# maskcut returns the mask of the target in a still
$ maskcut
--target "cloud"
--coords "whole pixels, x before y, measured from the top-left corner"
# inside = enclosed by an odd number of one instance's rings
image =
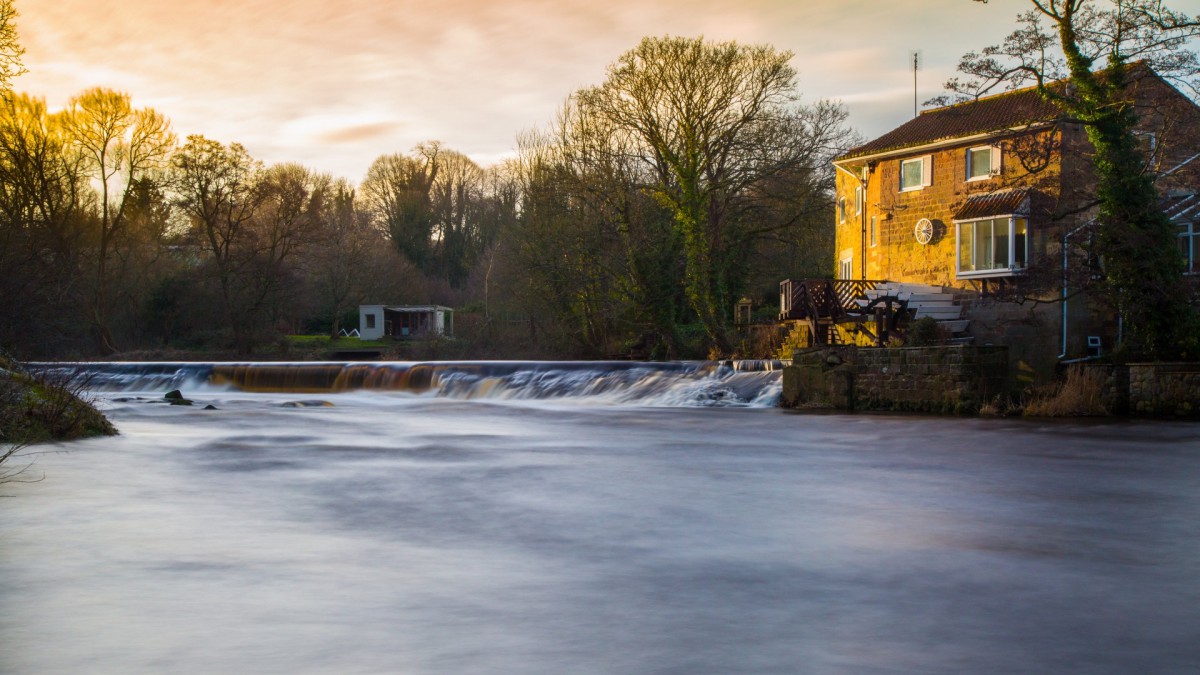
[[[351,144],[385,137],[400,129],[403,125],[396,122],[380,122],[348,126],[319,134],[315,138],[318,142],[333,144]]]
[[[871,135],[911,108],[911,74],[905,66],[909,49],[923,47],[929,66],[921,71],[921,100],[932,96],[961,53],[1000,40],[1009,29],[1010,8],[951,0],[910,0],[891,4],[867,0],[568,0],[443,0],[438,3],[306,0],[128,0],[113,4],[89,0],[20,0],[18,25],[30,70],[15,86],[56,106],[89,86],[128,90],[137,106],[152,105],[172,119],[180,135],[199,133],[223,142],[241,141],[268,162],[313,160],[315,168],[358,177],[378,151],[404,151],[423,140],[439,138],[470,157],[501,156],[522,130],[546,124],[573,90],[602,82],[606,67],[646,36],[677,35],[766,44],[794,52],[804,99],[841,98],[851,110],[851,123]]]

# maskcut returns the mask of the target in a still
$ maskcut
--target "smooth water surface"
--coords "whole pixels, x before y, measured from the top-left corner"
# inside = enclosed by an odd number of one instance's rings
[[[321,394],[252,393],[200,387],[193,407],[168,407],[157,392],[96,393],[123,435],[30,450],[40,483],[0,486],[0,585],[0,673],[1063,673],[1200,672],[1200,426],[1166,422],[1085,424],[948,418],[793,414],[766,407],[657,407],[584,398],[521,399],[382,392]],[[284,406],[318,398],[334,406]]]

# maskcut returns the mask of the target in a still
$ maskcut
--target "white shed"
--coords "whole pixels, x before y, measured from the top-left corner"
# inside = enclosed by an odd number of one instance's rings
[[[360,305],[360,320],[359,327],[360,337],[365,340],[378,339],[385,336],[389,336],[399,339],[412,339],[436,336],[453,337],[453,308],[437,305],[388,306],[382,305]]]
[[[384,305],[360,305],[359,312],[359,337],[364,340],[376,340],[380,338],[384,335]]]

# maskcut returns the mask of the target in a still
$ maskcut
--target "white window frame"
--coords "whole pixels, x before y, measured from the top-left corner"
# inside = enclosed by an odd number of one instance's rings
[[[900,192],[907,192],[920,190],[932,185],[932,155],[924,155],[924,156],[901,160],[899,164],[899,186]],[[904,185],[905,166],[915,162],[920,162],[922,171],[919,184],[908,186]]]
[[[965,152],[965,178],[966,182],[985,180],[998,176],[1001,172],[1001,148],[997,145],[969,147]],[[972,154],[984,150],[989,151],[989,172],[985,175],[978,175],[974,176],[971,174]]]
[[[1133,130],[1133,134],[1138,143],[1139,147],[1148,157],[1153,155],[1157,149],[1157,136],[1155,132],[1150,130]]]
[[[878,220],[877,215],[872,214],[870,218],[868,234],[869,240],[869,247],[873,248],[877,246],[879,242],[879,237]]]
[[[1188,275],[1200,274],[1200,267],[1197,263],[1196,257],[1200,252],[1200,222],[1188,222],[1179,226],[1179,242],[1185,265],[1183,274]]]
[[[845,280],[851,280],[854,278],[853,273],[853,252],[849,251],[843,253],[838,262],[838,279]]]
[[[839,224],[843,224],[847,221],[846,210],[846,200],[844,196],[838,198],[837,207]]]
[[[966,279],[1014,276],[1024,272],[1029,264],[1029,218],[1023,214],[1001,214],[999,215],[955,222],[955,242],[954,255],[957,277]],[[1007,221],[1008,228],[1007,245],[1009,264],[1005,267],[995,267],[993,263],[982,263],[974,260],[978,254],[974,244],[977,239],[974,234],[975,230],[982,222]],[[963,270],[962,237],[966,225],[970,225],[972,248],[972,269]],[[1021,243],[1024,263],[1018,266],[1016,253],[1018,246],[1017,221],[1024,221],[1024,234]],[[995,241],[993,236],[988,240]]]
[[[863,213],[865,204],[864,195],[864,190],[862,186],[858,186],[855,190],[855,215]]]

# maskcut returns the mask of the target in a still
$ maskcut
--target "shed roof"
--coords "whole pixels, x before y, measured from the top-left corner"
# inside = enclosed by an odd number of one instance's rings
[[[387,311],[410,313],[420,313],[438,311],[454,311],[449,307],[437,305],[405,305],[403,306],[386,306],[383,308]]]
[[[953,215],[952,221],[965,221],[1004,215],[1027,213],[1030,190],[1026,189],[1011,189],[971,196]]]

